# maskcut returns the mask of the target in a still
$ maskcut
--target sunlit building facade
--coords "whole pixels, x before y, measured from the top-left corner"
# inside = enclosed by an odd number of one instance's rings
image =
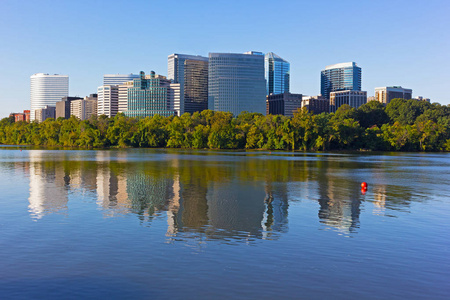
[[[389,104],[392,99],[400,98],[403,99],[412,99],[412,89],[407,89],[400,86],[392,86],[388,87],[381,87],[375,88],[375,99],[381,103],[385,105]]]
[[[46,106],[56,106],[56,103],[64,97],[68,96],[69,92],[69,77],[66,75],[57,75],[59,74],[51,75],[42,73],[38,73],[30,76],[30,93],[31,111],[30,119],[31,121],[35,120],[35,114],[36,110],[40,109]]]
[[[126,116],[133,117],[151,117],[157,114],[166,117],[176,115],[176,110],[169,110],[168,93],[169,95],[170,83],[165,76],[156,75],[153,70],[149,76],[145,76],[145,72],[141,72],[140,79],[133,79],[133,86],[128,88],[127,92],[128,98],[127,110],[124,112]]]
[[[217,111],[232,112],[235,116],[244,111],[266,114],[266,86],[264,74],[264,55],[260,52],[255,52],[251,51],[243,54],[231,53],[209,53],[208,96],[208,107],[212,110]]]
[[[105,74],[103,77],[103,85],[120,85],[125,83],[126,82],[131,81],[135,79],[137,79],[141,76],[138,74]]]
[[[335,112],[342,105],[346,104],[354,108],[358,108],[362,105],[367,103],[367,91],[356,91],[348,90],[346,91],[331,92],[330,97],[330,111]]]
[[[109,117],[113,117],[117,114],[118,110],[118,85],[106,85],[98,87],[97,92],[98,97],[97,108],[97,115],[105,115]]]
[[[274,53],[270,52],[265,55],[265,76],[267,87],[267,95],[274,94],[280,94],[289,92],[290,84],[290,63],[283,59],[279,56]]]
[[[361,91],[361,81],[362,73],[361,68],[357,66],[356,62],[348,62],[346,63],[341,63],[327,66],[321,73],[321,93],[325,98],[330,99],[330,93],[332,92],[348,90],[355,91]]]

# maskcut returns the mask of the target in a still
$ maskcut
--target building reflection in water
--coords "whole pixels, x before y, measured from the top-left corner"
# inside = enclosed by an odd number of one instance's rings
[[[29,210],[33,218],[40,219],[45,215],[51,213],[63,213],[67,212],[68,194],[67,186],[69,179],[63,168],[58,168],[55,162],[51,160],[47,160],[46,163],[41,163],[46,151],[30,151],[30,158],[29,173],[30,183]]]
[[[329,166],[328,162],[320,162],[321,166],[318,170],[317,176],[318,184],[319,205],[320,205],[318,216],[321,223],[336,229],[340,232],[345,233],[355,232],[359,226],[359,222],[361,199],[358,185],[348,179],[351,177],[346,172],[350,173],[353,169],[339,169],[345,174],[331,174],[337,169]]]
[[[295,190],[290,183],[301,182],[306,183],[307,188],[294,195],[309,199],[318,199],[319,209],[318,216],[321,223],[340,232],[347,233],[355,232],[359,226],[362,198],[356,183],[349,179],[357,166],[326,160],[283,160],[237,160],[232,163],[214,162],[209,164],[201,159],[182,159],[176,155],[164,155],[159,159],[141,161],[141,155],[127,157],[127,151],[99,151],[67,153],[60,152],[54,157],[46,151],[30,151],[29,161],[22,169],[30,174],[29,210],[33,218],[40,218],[49,213],[68,211],[68,200],[75,201],[81,198],[91,200],[102,212],[105,217],[114,217],[120,215],[136,215],[143,224],[149,225],[156,218],[167,218],[166,235],[171,239],[254,239],[275,239],[288,231],[288,215],[290,196]],[[374,214],[383,214],[386,209],[401,209],[409,205],[413,194],[400,187],[393,188],[380,185],[372,187]]]
[[[266,192],[265,205],[265,210],[264,217],[262,223],[263,232],[264,238],[268,238],[272,237],[273,232],[287,233],[288,229],[288,192],[287,183],[283,182],[276,183],[266,182],[266,186],[265,188]]]
[[[128,208],[129,204],[127,189],[127,177],[119,172],[113,171],[109,161],[110,155],[110,151],[98,151],[96,154],[97,163],[96,168],[97,169],[96,176],[96,183],[97,205],[103,209],[105,216],[113,216],[117,214],[125,214],[129,212]]]

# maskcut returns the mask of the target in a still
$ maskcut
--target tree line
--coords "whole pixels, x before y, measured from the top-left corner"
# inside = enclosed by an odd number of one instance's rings
[[[4,144],[93,148],[128,147],[187,148],[196,149],[255,149],[278,150],[309,150],[314,151],[337,150],[406,151],[450,151],[450,107],[435,103],[431,104],[425,101],[394,99],[385,107],[377,101],[371,101],[356,109],[344,104],[334,113],[311,114],[305,109],[300,109],[291,117],[243,112],[236,117],[227,112],[216,112],[208,110],[191,114],[186,113],[181,116],[163,117],[158,115],[140,119],[127,117],[121,113],[111,119],[103,115],[82,121],[73,116],[68,119],[48,119],[41,123],[14,122],[11,118],[0,119],[0,143]]]

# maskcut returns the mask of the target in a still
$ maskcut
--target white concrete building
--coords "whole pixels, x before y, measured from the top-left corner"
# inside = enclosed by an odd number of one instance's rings
[[[330,112],[336,112],[339,107],[346,104],[354,108],[358,108],[362,105],[367,103],[367,91],[360,91],[346,90],[344,91],[338,91],[330,93]]]
[[[105,115],[109,117],[113,117],[117,114],[118,110],[118,85],[106,85],[98,87],[98,91],[97,114],[100,115]]]
[[[62,98],[68,96],[69,92],[69,79],[68,75],[57,75],[59,74],[52,75],[41,73],[37,73],[30,77],[30,94],[31,110],[30,121],[35,120],[35,111],[42,108],[46,106],[56,106],[56,102],[61,101]]]

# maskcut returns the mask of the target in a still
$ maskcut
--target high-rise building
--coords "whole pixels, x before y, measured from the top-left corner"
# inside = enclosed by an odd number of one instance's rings
[[[38,73],[30,76],[31,86],[31,91],[30,95],[31,105],[31,112],[30,119],[31,121],[35,120],[35,111],[46,106],[55,106],[56,102],[60,101],[62,97],[68,96],[69,90],[69,77],[66,75],[51,75],[42,73]]]
[[[398,98],[407,99],[411,99],[412,97],[412,89],[407,89],[403,88],[400,86],[392,86],[390,87],[381,87],[375,88],[375,96],[376,100],[384,104],[385,105],[389,104],[392,99]]]
[[[103,85],[120,85],[128,81],[132,81],[134,79],[138,79],[140,76],[137,74],[105,74],[103,77]]]
[[[163,76],[157,75],[152,71],[150,76],[145,76],[145,72],[141,72],[140,79],[133,79],[133,86],[127,89],[128,99],[127,110],[125,111],[125,115],[131,117],[151,117],[157,114],[166,117],[175,115],[177,111],[169,109],[168,95],[169,95],[171,89],[179,88],[179,84],[173,87],[168,79]]]
[[[81,120],[85,120],[89,119],[92,115],[97,115],[97,94],[92,94],[88,97],[86,97],[83,99],[75,100],[71,101],[70,106],[71,115],[73,115]]]
[[[209,53],[208,86],[208,106],[210,110],[230,112],[237,115],[243,111],[254,112],[266,114],[266,85],[264,75],[264,55],[260,52],[251,52],[253,51],[242,54],[232,53]]]
[[[128,108],[128,88],[132,87],[133,85],[133,81],[128,81],[118,86],[118,113],[124,113]]]
[[[284,93],[289,92],[290,84],[290,64],[279,56],[274,53],[270,52],[265,55],[265,76],[267,87],[267,95],[274,94],[280,94]]]
[[[76,100],[83,99],[79,97],[63,97],[61,100],[56,103],[56,119],[61,117],[65,119],[66,119],[70,118],[71,114],[71,101]]]
[[[118,110],[118,85],[106,85],[98,87],[97,115],[105,115],[109,117],[113,117],[117,114]]]
[[[208,109],[208,58],[206,57],[182,54],[172,54],[168,56],[168,79],[176,83],[180,84],[180,106],[179,110],[181,115],[185,112],[192,113]]]
[[[346,104],[354,108],[358,108],[362,105],[367,103],[367,91],[357,91],[347,90],[345,91],[338,91],[330,93],[330,112],[336,112],[339,107]]]
[[[302,94],[292,94],[288,92],[280,94],[273,94],[267,95],[266,108],[266,113],[275,115],[276,114],[284,115],[289,117],[293,117],[294,112],[301,108],[302,102]]]
[[[325,98],[330,99],[330,93],[333,92],[347,90],[357,91],[361,91],[361,79],[362,73],[361,68],[357,66],[356,62],[349,62],[345,63],[341,63],[327,66],[321,73],[321,93]]]

